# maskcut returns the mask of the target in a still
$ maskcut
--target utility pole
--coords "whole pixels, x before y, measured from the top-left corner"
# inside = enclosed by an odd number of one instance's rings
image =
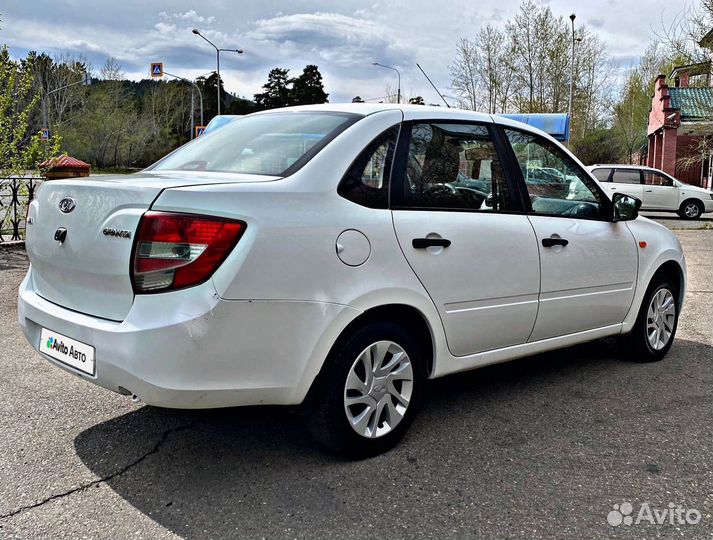
[[[572,13],[569,17],[571,21],[572,35],[571,61],[571,65],[570,86],[569,91],[568,112],[570,127],[570,137],[571,139],[572,123],[573,92],[574,80],[575,54],[575,31],[574,22],[577,14]]]

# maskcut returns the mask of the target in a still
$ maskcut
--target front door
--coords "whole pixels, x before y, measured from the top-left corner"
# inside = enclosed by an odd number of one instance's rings
[[[392,209],[395,230],[404,255],[432,299],[441,317],[450,351],[456,357],[527,342],[535,322],[540,279],[539,256],[535,236],[527,216],[519,209],[503,168],[488,124],[415,122],[404,125],[409,147],[402,147],[401,169],[395,173]]]
[[[650,209],[673,210],[677,210],[679,205],[679,189],[675,186],[672,178],[656,171],[648,170],[643,170],[643,175],[644,183],[643,187],[644,191],[643,206]]]
[[[537,319],[530,342],[622,323],[629,309],[634,295],[638,266],[638,254],[633,236],[624,222],[614,223],[607,220],[610,203],[604,194],[579,165],[554,143],[529,133],[505,129],[522,171],[552,166],[577,183],[577,188],[564,198],[559,190],[542,191],[542,185],[532,185],[527,181],[528,175],[523,174],[532,205],[530,220],[537,237],[541,269],[541,287]]]

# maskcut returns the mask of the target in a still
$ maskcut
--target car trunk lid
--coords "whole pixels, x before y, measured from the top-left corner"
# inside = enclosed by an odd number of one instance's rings
[[[200,184],[263,181],[270,178],[246,175],[199,174],[160,174],[147,172],[128,176],[50,181],[44,183],[30,207],[26,232],[26,248],[32,267],[31,275],[36,292],[47,300],[74,311],[116,321],[122,321],[131,309],[134,297],[130,275],[131,259],[134,238],[140,218],[164,189]]]

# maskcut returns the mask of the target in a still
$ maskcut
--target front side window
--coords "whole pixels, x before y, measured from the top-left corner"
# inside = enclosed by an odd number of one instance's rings
[[[612,182],[624,184],[641,184],[641,178],[639,170],[635,169],[616,169],[612,176]]]
[[[375,139],[356,159],[342,179],[338,187],[339,195],[358,204],[372,208],[388,208],[389,182],[393,157],[399,132],[399,126],[394,126]]]
[[[643,172],[644,184],[651,186],[666,186],[670,187],[674,185],[673,180],[669,177],[660,173],[654,171],[644,170]]]
[[[224,172],[276,176],[287,176],[308,161],[324,146],[336,136],[359,119],[360,115],[326,112],[292,112],[251,115],[235,120],[221,128],[203,136],[180,148],[154,165],[151,170],[174,170]]]
[[[500,159],[487,126],[475,124],[419,123],[413,125],[407,159],[403,198],[404,206],[437,209],[495,211],[509,210],[513,209],[508,188]]]
[[[505,131],[513,149],[522,173],[532,205],[533,212],[539,214],[591,218],[598,218],[602,215],[604,204],[603,196],[595,186],[590,177],[560,148],[552,142],[529,133],[506,129]]]

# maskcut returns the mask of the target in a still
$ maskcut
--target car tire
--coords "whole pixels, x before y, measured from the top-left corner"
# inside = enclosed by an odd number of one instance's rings
[[[344,338],[339,340],[330,353],[309,404],[306,417],[308,429],[318,441],[333,453],[348,459],[361,459],[382,453],[393,447],[407,431],[420,405],[427,377],[425,360],[419,342],[402,325],[378,320],[357,328]],[[369,373],[367,365],[372,365]]]
[[[660,278],[652,282],[647,290],[640,308],[636,322],[632,331],[623,337],[623,345],[630,359],[639,362],[654,362],[662,360],[670,348],[674,340],[678,324],[679,312],[678,289],[665,278]]]
[[[700,219],[701,216],[704,210],[703,204],[699,201],[692,199],[690,199],[683,202],[680,207],[678,213],[679,216],[684,219]]]

